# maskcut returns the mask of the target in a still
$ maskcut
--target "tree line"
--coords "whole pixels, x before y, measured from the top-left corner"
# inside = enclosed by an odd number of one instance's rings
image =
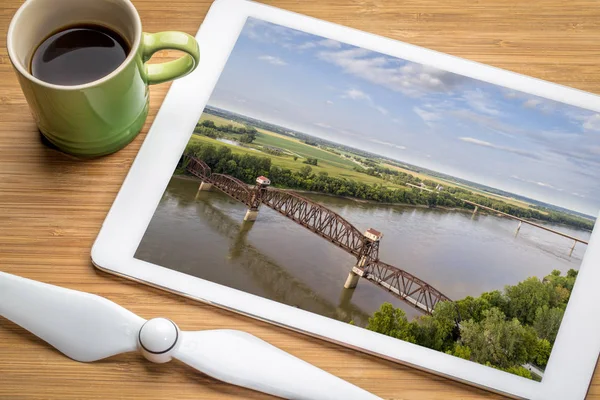
[[[531,372],[522,366],[527,363],[545,368],[578,272],[572,269],[564,276],[556,269],[542,280],[535,277],[531,277],[513,286],[508,285],[501,291],[487,292],[476,298],[469,296],[461,300],[440,302],[436,305],[432,315],[421,316],[409,323],[403,310],[385,302],[369,320],[367,329],[482,364],[532,379]]]
[[[455,198],[474,202],[493,209],[499,211],[524,219],[534,219],[559,224],[563,224],[582,229],[592,230],[594,225],[593,221],[583,218],[565,213],[558,212],[550,209],[539,210],[532,208],[526,208],[517,206],[479,194],[474,193],[469,190],[457,187],[444,187],[444,191],[452,194]],[[422,183],[426,185],[429,189],[435,189],[437,185],[436,182],[427,179],[423,180],[413,175],[397,170],[379,166],[371,163],[367,169],[356,166],[354,170],[373,176],[379,177],[384,180],[400,185],[407,185],[407,183],[418,185]],[[457,204],[451,206],[458,207],[472,208],[473,207],[462,202],[457,202]],[[450,206],[446,200],[443,205]]]
[[[199,121],[194,129],[194,132],[214,139],[222,137],[226,134],[238,135],[237,140],[242,143],[252,143],[256,138],[258,132],[253,126],[237,127],[233,126],[233,124],[217,125],[211,120],[205,120],[200,123]]]
[[[260,175],[268,176],[273,186],[304,190],[381,202],[397,203],[419,205],[445,205],[445,199],[455,204],[451,197],[443,194],[431,193],[406,188],[391,189],[379,184],[371,185],[349,179],[329,176],[325,171],[314,173],[311,165],[305,165],[298,171],[271,165],[271,158],[245,154],[235,154],[226,146],[215,147],[214,145],[200,142],[193,142],[187,145],[185,154],[194,156],[204,161],[216,173],[222,173],[230,175],[250,184]]]
[[[206,162],[214,172],[228,174],[250,184],[260,175],[268,176],[274,186],[286,188],[298,189],[379,202],[415,205],[425,205],[431,207],[440,207],[474,209],[471,205],[464,203],[461,199],[467,200],[522,218],[532,218],[552,222],[558,222],[585,229],[592,229],[593,223],[587,220],[560,213],[549,212],[544,214],[536,210],[522,208],[489,198],[458,187],[449,187],[440,192],[430,192],[406,186],[394,189],[389,188],[380,183],[368,184],[345,178],[332,177],[325,172],[314,173],[311,167],[307,165],[295,172],[289,169],[271,165],[271,158],[265,157],[233,154],[229,148],[205,143],[190,143],[186,149],[186,154],[192,154]],[[434,186],[435,182],[427,180],[423,181],[414,175],[394,170],[395,183],[400,185],[425,183]],[[316,159],[311,159],[311,163],[318,164]],[[205,129],[213,129],[207,126],[201,127]]]

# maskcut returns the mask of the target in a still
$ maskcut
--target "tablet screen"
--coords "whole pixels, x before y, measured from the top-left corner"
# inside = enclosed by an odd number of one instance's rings
[[[139,259],[387,335],[532,379],[541,380],[600,206],[600,114],[274,24],[249,17],[134,257]]]

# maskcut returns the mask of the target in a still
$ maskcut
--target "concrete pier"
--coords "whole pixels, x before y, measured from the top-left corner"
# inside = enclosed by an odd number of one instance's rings
[[[344,288],[348,289],[352,289],[356,288],[357,285],[360,278],[360,276],[351,270],[344,285]]]
[[[517,236],[520,230],[522,225],[522,221],[519,221],[519,223],[515,233],[515,237]]]
[[[202,181],[199,187],[198,191],[207,191],[211,190],[212,186],[212,184],[211,183]]]
[[[255,221],[257,218],[258,214],[258,210],[256,210],[248,209],[245,215],[244,220],[245,221]]]

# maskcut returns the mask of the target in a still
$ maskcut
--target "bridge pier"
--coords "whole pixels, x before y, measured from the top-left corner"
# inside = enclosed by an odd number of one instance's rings
[[[258,213],[258,209],[248,209],[245,215],[244,220],[245,221],[254,221],[257,219]]]
[[[369,259],[376,260],[378,259],[379,242],[383,236],[383,234],[371,228],[370,228],[364,233],[365,243],[356,265],[351,269],[343,287],[349,289],[355,289],[362,274],[363,269],[369,260]]]
[[[346,309],[347,308],[351,305],[351,301],[354,293],[354,289],[343,288],[341,293],[340,296],[339,305],[338,307],[342,309]]]
[[[479,208],[477,207],[479,206],[475,206],[475,208],[473,212],[473,214],[474,216],[477,212]]]
[[[520,230],[522,225],[522,221],[519,221],[519,223],[517,229],[515,233],[515,237],[517,236]]]
[[[208,182],[202,181],[199,187],[198,191],[207,191],[211,190],[213,184]]]
[[[573,245],[570,250],[569,256],[571,257],[577,243],[577,241],[575,241],[574,240]]]
[[[346,289],[353,289],[357,287],[358,282],[360,278],[360,276],[353,271],[351,269],[344,285],[345,290]]]

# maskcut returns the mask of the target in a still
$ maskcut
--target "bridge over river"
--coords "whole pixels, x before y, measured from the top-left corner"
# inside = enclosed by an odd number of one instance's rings
[[[389,292],[422,312],[431,314],[437,302],[450,300],[448,297],[422,280],[408,272],[379,260],[379,247],[382,234],[371,228],[363,233],[337,213],[294,192],[275,189],[263,184],[251,186],[229,175],[213,173],[208,165],[203,161],[194,157],[187,157],[184,164],[188,172],[201,180],[199,190],[210,190],[213,186],[248,207],[245,218],[252,221],[256,219],[261,205],[267,206],[356,257],[357,262],[350,270],[344,286],[349,289],[355,288],[361,277]]]
[[[515,220],[519,222],[515,235],[518,235],[519,232],[523,223],[552,233],[574,241],[569,254],[571,256],[577,243],[588,245],[588,242],[579,238],[573,236],[559,231],[528,220],[526,219],[515,216],[468,200],[455,197],[459,200],[474,207],[473,216],[475,215],[480,208],[498,215]],[[422,185],[420,186],[409,183],[406,184],[409,186],[423,191],[424,190],[428,192],[435,192],[435,190],[426,187]]]

